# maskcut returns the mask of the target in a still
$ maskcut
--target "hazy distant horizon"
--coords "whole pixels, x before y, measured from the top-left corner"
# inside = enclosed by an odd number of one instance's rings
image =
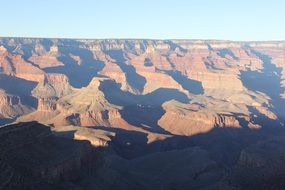
[[[190,38],[186,39],[178,38],[174,39],[168,38],[163,39],[155,38],[85,38],[67,37],[44,37],[38,36],[40,37],[26,36],[0,36],[0,38],[10,38],[29,39],[53,39],[58,40],[56,39],[69,40],[145,40],[162,41],[166,41],[170,40],[175,41],[184,41],[182,40],[189,41],[210,41],[229,42],[237,42],[235,43],[244,42],[253,42],[251,43],[258,42],[285,42],[285,40],[240,40],[222,39],[192,39]]]

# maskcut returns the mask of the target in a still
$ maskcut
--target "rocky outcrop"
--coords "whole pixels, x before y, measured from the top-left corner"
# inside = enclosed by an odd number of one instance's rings
[[[74,139],[79,140],[88,140],[93,146],[98,147],[104,147],[108,146],[111,141],[111,138],[115,136],[115,133],[109,132],[103,130],[84,128],[77,130],[74,135]]]
[[[56,110],[56,99],[50,98],[41,98],[41,100],[40,98],[38,102],[38,106],[37,110],[40,111],[51,112]]]
[[[224,90],[240,91],[244,90],[242,83],[239,78],[238,75],[232,74],[221,73],[201,72],[196,72],[195,74],[193,70],[191,73],[188,73],[191,79],[198,80],[196,81],[201,81],[203,88],[207,89]]]
[[[275,137],[275,138],[259,142],[250,146],[242,151],[237,165],[234,171],[229,178],[227,184],[231,187],[237,187],[241,189],[283,189],[284,185],[284,165],[285,161],[284,156],[285,155],[284,146],[285,141],[283,136]]]
[[[45,74],[44,79],[44,80],[39,83],[38,84],[33,90],[32,92],[33,96],[37,97],[38,98],[55,98],[53,97],[59,98],[66,95],[70,94],[73,90],[74,89],[70,86],[68,78],[65,75],[61,74]]]
[[[111,39],[100,40],[0,38],[0,126],[7,123],[36,120],[53,127],[51,132],[49,127],[36,123],[24,123],[0,128],[0,189],[63,189],[104,189],[220,189],[264,189],[284,189],[284,164],[283,137],[272,138],[284,133],[285,117],[284,101],[285,75],[284,52],[285,42],[241,42],[210,40],[135,40]],[[85,163],[89,163],[91,145],[95,148],[92,163],[85,168]],[[65,183],[57,186],[61,181]]]
[[[218,127],[228,127],[239,128],[242,126],[241,125],[236,117],[229,115],[223,115],[214,113],[206,112],[197,112],[179,113],[170,111],[163,115],[163,117],[159,120],[159,124],[166,130],[172,133],[173,134],[190,136],[211,131],[213,128]]]
[[[31,63],[26,61],[23,57],[22,55],[14,54],[13,54],[9,52],[7,56],[3,57],[4,61],[2,65],[4,73],[9,75],[13,75],[19,78],[21,78],[25,80],[37,82],[38,83],[43,81],[44,79],[44,72],[40,69],[35,66]]]
[[[7,175],[3,176],[1,171],[1,181],[5,181],[1,185],[5,185],[4,189],[35,188],[40,184],[40,181],[47,182],[51,184],[55,184],[63,181],[67,181],[77,179],[83,164],[87,162],[91,152],[90,143],[60,138],[52,135],[50,128],[35,122],[30,122],[28,123],[20,123],[0,128],[0,143],[1,147],[0,156],[0,165]]]
[[[223,177],[223,170],[215,161],[211,160],[208,152],[198,147],[194,147],[181,150],[176,150],[159,152],[129,160],[120,158],[120,157],[112,155],[107,155],[104,158],[104,163],[107,163],[99,166],[100,174],[95,177],[99,180],[94,180],[94,184],[98,186],[103,186],[105,190],[114,188],[119,190],[128,189],[136,189],[141,190],[146,189],[153,190],[162,188],[167,190],[176,189],[182,190],[191,189],[218,189],[218,181]]]
[[[280,96],[284,95],[284,42],[241,42],[210,40],[124,40],[120,39],[92,40],[51,39],[7,38],[0,38],[0,71],[8,80],[19,79],[26,82],[33,81],[33,85],[25,87],[26,91],[8,87],[0,84],[0,88],[4,89],[8,94],[19,98],[22,105],[28,105],[36,109],[33,113],[20,111],[12,116],[19,121],[37,120],[47,124],[60,125],[69,125],[96,126],[101,125],[114,127],[119,124],[121,128],[142,130],[151,133],[160,128],[175,134],[186,135],[192,135],[211,130],[214,126],[225,127],[261,127],[260,121],[272,122],[277,120],[284,124],[284,112]],[[152,104],[156,111],[145,112],[143,118],[150,118],[151,122],[138,121],[131,118],[129,112],[138,114]],[[267,73],[276,78],[273,97],[269,87],[272,85],[263,85],[267,80]],[[257,51],[270,56],[269,68]],[[171,105],[167,107],[166,102],[173,100],[181,103]],[[11,114],[6,114],[5,119],[10,118]],[[3,110],[9,109],[2,104]],[[279,102],[271,101],[277,98]],[[26,100],[33,100],[32,103]],[[136,118],[141,118],[140,114]]]
[[[32,111],[32,109],[26,106],[22,105],[20,97],[16,96],[10,95],[2,91],[0,91],[0,108],[1,106],[0,113],[0,119],[6,118],[13,119],[14,119],[19,116],[22,115],[26,114]]]

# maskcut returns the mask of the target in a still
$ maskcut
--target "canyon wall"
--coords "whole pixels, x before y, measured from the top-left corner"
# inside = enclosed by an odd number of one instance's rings
[[[0,104],[1,108],[0,117],[1,123],[36,120],[46,124],[58,126],[69,125],[92,126],[108,126],[140,131],[150,134],[167,135],[171,134],[180,135],[192,135],[208,131],[216,127],[238,127],[261,128],[260,120],[266,123],[284,122],[284,84],[285,73],[284,48],[285,42],[247,42],[188,40],[91,40],[53,39],[10,38],[0,38],[0,85],[1,93]]]

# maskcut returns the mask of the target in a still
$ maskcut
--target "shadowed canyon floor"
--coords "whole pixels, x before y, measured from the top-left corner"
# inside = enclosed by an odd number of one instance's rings
[[[0,142],[5,148],[0,155],[1,183],[0,189],[21,189],[21,185],[31,189],[37,189],[42,183],[49,189],[176,189],[282,189],[284,157],[283,142],[285,115],[285,42],[249,42],[182,40],[90,40],[12,38],[0,38],[0,125],[13,124],[0,128]],[[31,160],[20,165],[16,164],[22,155]],[[39,156],[39,154],[53,157],[49,159]],[[31,164],[36,168],[32,171],[28,171]],[[14,145],[19,151],[12,153]],[[73,178],[73,171],[77,171],[78,175]],[[58,166],[57,158],[62,161]],[[34,175],[42,172],[42,176]]]

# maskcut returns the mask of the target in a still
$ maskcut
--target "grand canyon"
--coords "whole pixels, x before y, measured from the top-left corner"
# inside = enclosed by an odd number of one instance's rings
[[[212,40],[159,40],[137,39],[60,39],[38,38],[0,38],[0,190],[35,189],[95,189],[102,190],[139,189],[169,190],[192,189],[285,189],[285,41],[262,41],[256,42]]]

